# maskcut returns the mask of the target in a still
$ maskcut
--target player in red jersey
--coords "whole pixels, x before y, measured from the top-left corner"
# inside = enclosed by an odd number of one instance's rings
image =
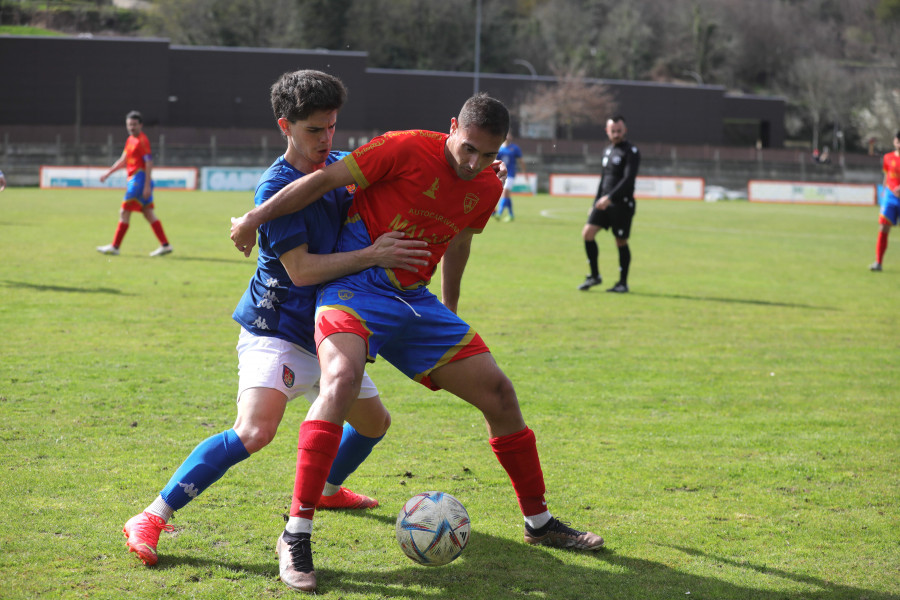
[[[894,151],[884,155],[882,163],[884,175],[884,199],[879,217],[879,228],[876,246],[876,260],[869,268],[873,271],[882,271],[882,262],[888,243],[888,237],[892,225],[897,225],[900,217],[900,130],[898,130],[893,140]]]
[[[497,365],[481,337],[456,314],[462,276],[469,254],[472,238],[489,221],[503,187],[490,169],[509,128],[509,115],[502,103],[481,93],[468,100],[446,134],[418,130],[388,133],[375,139],[342,160],[283,188],[276,196],[233,222],[232,241],[247,255],[254,244],[256,227],[267,220],[302,208],[331,189],[356,184],[358,188],[339,242],[341,251],[369,244],[385,231],[396,230],[429,243],[429,263],[414,273],[374,268],[333,281],[321,289],[317,304],[316,339],[322,374],[320,394],[300,428],[296,480],[289,520],[277,544],[281,579],[292,588],[312,592],[317,586],[310,545],[315,505],[341,439],[341,423],[355,400],[365,364],[380,354],[409,377],[432,389],[444,389],[482,410],[487,426],[490,446],[510,478],[525,521],[525,542],[596,551],[604,544],[601,536],[572,528],[552,516],[544,499],[545,487],[533,431],[525,425],[513,385]],[[440,260],[442,272],[441,301],[425,287]]]
[[[126,116],[126,127],[129,134],[122,156],[99,178],[102,183],[116,170],[125,167],[128,178],[127,188],[120,211],[119,222],[111,244],[97,247],[97,251],[104,254],[117,255],[124,237],[129,227],[131,212],[142,212],[160,243],[160,247],[152,252],[149,256],[161,256],[172,252],[172,248],[168,241],[161,223],[154,213],[152,174],[153,163],[149,140],[142,130],[143,122],[141,112],[131,111]]]

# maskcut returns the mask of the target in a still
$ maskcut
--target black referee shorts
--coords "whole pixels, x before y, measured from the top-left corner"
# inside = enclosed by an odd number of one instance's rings
[[[632,222],[636,208],[636,204],[634,198],[629,198],[621,202],[612,204],[604,210],[600,210],[593,208],[589,215],[587,223],[602,229],[610,229],[613,234],[616,238],[627,239],[630,237],[630,231]]]

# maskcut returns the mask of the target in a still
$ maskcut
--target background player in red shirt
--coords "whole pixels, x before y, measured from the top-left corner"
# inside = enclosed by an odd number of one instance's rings
[[[120,246],[129,226],[131,212],[142,212],[160,243],[160,247],[152,252],[149,256],[161,256],[172,252],[172,248],[168,241],[161,223],[154,213],[152,174],[153,163],[149,140],[142,130],[143,123],[141,112],[131,111],[126,116],[126,126],[129,136],[121,156],[99,180],[103,183],[116,170],[125,167],[128,180],[125,196],[120,211],[119,222],[111,244],[97,247],[97,251],[105,254],[118,255]]]
[[[897,225],[900,217],[900,130],[898,130],[893,140],[894,151],[884,155],[882,164],[884,175],[884,197],[879,218],[879,228],[876,246],[876,261],[869,267],[873,271],[882,271],[882,262],[888,243],[888,237],[892,225]]]
[[[256,227],[269,219],[301,208],[330,190],[355,183],[358,188],[338,244],[341,252],[369,243],[386,230],[402,231],[410,238],[426,240],[432,256],[416,273],[373,268],[332,281],[320,290],[316,316],[316,341],[322,373],[320,394],[300,428],[296,479],[289,520],[277,544],[281,579],[292,588],[312,592],[317,586],[311,551],[312,520],[322,488],[341,439],[341,424],[357,397],[364,366],[379,354],[409,377],[431,389],[444,389],[479,409],[485,418],[491,448],[510,478],[525,522],[524,540],[528,543],[596,551],[605,543],[599,535],[569,527],[550,513],[544,497],[545,487],[534,432],[525,424],[511,380],[502,372],[481,337],[456,314],[462,277],[473,237],[489,222],[503,185],[489,168],[509,130],[509,111],[497,100],[480,93],[467,101],[446,134],[420,130],[388,132],[343,159],[293,183],[233,224],[232,239],[245,254],[254,244]],[[441,261],[441,301],[429,291],[426,284]]]

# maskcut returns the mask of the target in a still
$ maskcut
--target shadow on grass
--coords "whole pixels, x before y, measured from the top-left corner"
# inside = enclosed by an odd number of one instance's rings
[[[747,570],[745,577],[765,577],[771,580],[753,585],[740,585],[713,577],[695,575],[659,562],[619,555],[613,550],[605,549],[587,556],[597,562],[597,567],[571,565],[557,557],[561,550],[552,550],[481,533],[474,530],[468,547],[460,559],[447,567],[431,568],[413,565],[397,568],[366,571],[335,568],[320,554],[317,560],[318,593],[341,597],[348,594],[358,594],[381,598],[456,600],[491,596],[511,600],[541,597],[555,600],[578,599],[639,600],[681,598],[724,600],[771,599],[837,600],[842,599],[897,600],[897,596],[835,583],[807,575],[715,557],[695,549],[673,546],[666,546],[689,555],[729,567],[732,576],[735,569]],[[226,568],[264,577],[277,577],[277,562],[273,556],[269,564],[233,564],[201,559],[181,559],[172,563],[162,559],[157,568],[169,568],[184,564],[204,566],[214,563]],[[394,517],[367,512],[359,515],[376,521],[393,530]]]
[[[693,296],[678,294],[661,294],[638,292],[631,291],[630,295],[648,297],[709,302],[728,303],[791,308],[797,308],[830,311],[836,311],[840,309],[828,306],[818,306],[806,304],[794,303],[776,302],[761,300],[733,298],[698,296]]]
[[[118,289],[102,287],[80,287],[38,284],[28,282],[4,280],[2,283],[7,287],[21,288],[25,288],[37,291],[62,292],[69,293],[104,294],[115,295],[133,296],[135,294],[125,293]]]

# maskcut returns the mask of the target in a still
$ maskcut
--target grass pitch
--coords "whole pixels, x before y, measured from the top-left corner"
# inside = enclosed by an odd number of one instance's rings
[[[604,285],[587,293],[575,291],[587,271],[580,234],[589,200],[515,197],[516,221],[493,223],[475,240],[459,311],[482,335],[516,386],[527,422],[537,432],[551,511],[575,526],[603,533],[609,547],[595,556],[526,546],[510,483],[490,452],[478,411],[444,393],[429,393],[380,361],[369,369],[394,417],[389,435],[347,484],[380,500],[380,508],[362,513],[319,513],[314,546],[321,597],[339,599],[423,598],[598,599],[900,599],[898,395],[894,374],[900,353],[896,324],[900,275],[900,247],[889,249],[884,273],[870,273],[876,230],[876,208],[640,201],[633,233],[632,294],[603,293],[616,280],[616,250],[608,232],[599,234]],[[146,256],[158,245],[145,221],[136,214],[118,258],[93,251],[113,237],[119,192],[9,189],[0,194],[0,357],[0,598],[283,598],[295,594],[278,580],[274,546],[290,502],[297,430],[307,405],[293,402],[274,444],[236,467],[174,518],[175,532],[161,536],[159,565],[146,569],[125,548],[121,525],[151,501],[196,442],[233,424],[237,326],[229,317],[255,265],[230,247],[227,218],[247,210],[251,194],[160,192],[156,207],[176,252],[160,259]],[[455,563],[435,570],[414,565],[392,539],[395,515],[409,495],[432,488],[450,492],[465,504],[473,522],[471,544]]]

